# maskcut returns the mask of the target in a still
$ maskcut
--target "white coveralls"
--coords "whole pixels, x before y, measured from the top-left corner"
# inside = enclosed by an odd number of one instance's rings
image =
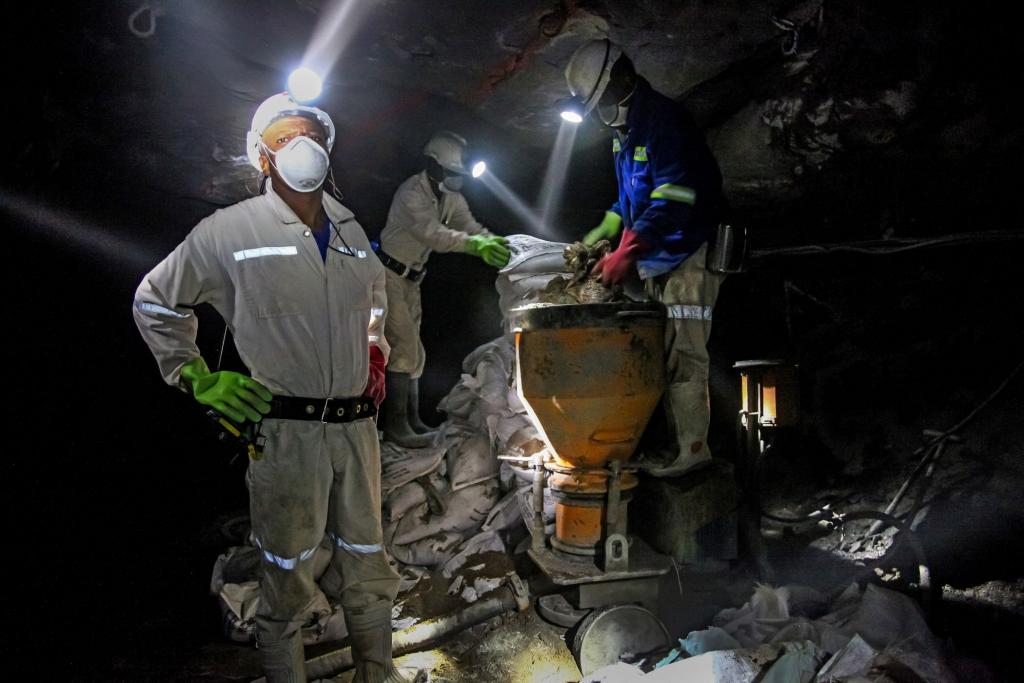
[[[471,235],[492,236],[473,216],[462,193],[443,193],[438,201],[425,170],[404,181],[394,195],[386,225],[380,236],[381,249],[388,255],[413,270],[422,271],[432,251],[445,253],[465,251],[466,240]],[[425,360],[425,352],[420,337],[422,314],[420,284],[386,269],[387,298],[389,305],[385,334],[391,349],[388,371],[409,374],[413,380],[422,376]]]
[[[197,323],[191,307],[207,301],[224,317],[250,374],[276,395],[316,398],[362,396],[367,383],[370,343],[389,351],[381,336],[385,311],[384,267],[372,252],[364,231],[347,208],[325,195],[323,207],[340,234],[333,234],[325,263],[309,230],[269,185],[265,194],[220,210],[199,223],[182,243],[146,276],[135,294],[134,317],[168,384],[177,385],[182,365],[200,355],[195,342]],[[300,634],[298,617],[315,594],[311,560],[326,531],[335,544],[332,563],[342,578],[341,601],[346,612],[379,609],[388,613],[400,580],[389,564],[383,546],[381,523],[380,455],[375,423],[369,418],[340,424],[264,418],[261,429],[266,441],[261,459],[250,462],[247,476],[254,541],[262,551],[261,584],[263,597],[256,623],[260,645],[280,647]]]

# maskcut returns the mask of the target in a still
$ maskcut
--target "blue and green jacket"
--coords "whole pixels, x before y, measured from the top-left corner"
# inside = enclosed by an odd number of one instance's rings
[[[720,170],[699,129],[683,106],[654,90],[641,78],[630,104],[625,135],[615,134],[613,148],[619,191],[618,201],[609,209],[622,217],[625,227],[634,230],[652,248],[639,256],[637,265],[640,276],[645,279],[671,272],[707,240],[721,218],[722,204]]]

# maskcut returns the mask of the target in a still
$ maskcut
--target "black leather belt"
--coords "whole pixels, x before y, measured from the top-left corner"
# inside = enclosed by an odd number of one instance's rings
[[[378,248],[375,253],[383,265],[400,276],[411,280],[417,283],[421,282],[426,274],[426,269],[420,270],[415,270],[407,266],[389,255],[380,248]]]
[[[294,420],[317,421],[328,423],[346,423],[376,416],[377,410],[372,400],[367,397],[317,399],[285,396],[275,396],[271,402],[271,411],[267,417]]]

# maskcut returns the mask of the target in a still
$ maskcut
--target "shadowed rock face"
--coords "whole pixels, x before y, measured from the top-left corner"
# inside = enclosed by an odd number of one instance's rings
[[[666,2],[614,0],[490,2],[485,0],[349,2],[349,9],[325,43],[336,56],[321,105],[332,114],[340,131],[332,162],[341,188],[371,224],[382,221],[392,189],[419,164],[418,151],[431,130],[442,127],[463,131],[492,162],[492,169],[531,202],[560,121],[552,105],[566,93],[562,71],[573,50],[586,39],[607,36],[619,43],[657,89],[686,103],[704,127],[721,164],[730,201],[757,222],[787,222],[837,206],[835,192],[842,189],[843,216],[856,206],[859,228],[872,237],[919,220],[891,210],[892,197],[876,190],[880,182],[946,167],[942,184],[992,191],[989,177],[980,182],[972,160],[983,150],[999,155],[1020,147],[1020,125],[998,105],[1020,75],[995,75],[1016,44],[993,8],[950,9],[932,4],[809,0],[794,2]],[[190,199],[226,205],[254,191],[256,176],[245,160],[242,142],[253,109],[266,96],[281,89],[288,72],[301,61],[317,27],[331,24],[332,4],[313,0],[244,2],[185,0],[166,4],[149,38],[130,32],[127,18],[140,5],[126,1],[89,8],[43,9],[19,25],[46,45],[45,54],[25,65],[23,90],[42,103],[50,135],[21,137],[13,147],[23,182],[44,183],[63,165],[111,165],[102,158],[117,149],[119,168],[137,182]],[[576,194],[587,212],[600,210],[611,182],[606,132],[588,122],[576,140]],[[921,183],[911,183],[901,194],[920,199]],[[136,30],[149,29],[148,12],[136,17]]]

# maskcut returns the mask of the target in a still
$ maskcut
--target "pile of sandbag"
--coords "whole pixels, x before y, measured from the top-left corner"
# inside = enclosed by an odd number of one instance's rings
[[[385,540],[391,556],[408,572],[417,572],[410,567],[431,568],[443,567],[449,576],[470,555],[490,550],[504,552],[511,534],[503,533],[522,523],[522,499],[530,484],[531,472],[503,461],[498,456],[528,457],[545,447],[510,382],[514,352],[511,341],[503,336],[478,348],[465,359],[461,379],[437,407],[447,415],[430,449],[402,449],[391,444],[383,444],[384,481],[395,483],[384,487]],[[405,476],[391,475],[396,462]]]
[[[463,362],[461,378],[437,407],[446,417],[430,449],[403,449],[388,443],[382,444],[385,540],[390,555],[410,581],[430,568],[443,568],[448,578],[473,554],[489,551],[506,552],[525,516],[532,516],[532,501],[528,495],[533,472],[499,457],[527,458],[545,447],[517,394],[513,381],[514,346],[508,335],[479,346]],[[496,284],[504,318],[513,307],[536,302],[552,282],[569,282],[574,276],[566,258],[568,244],[549,242],[521,234],[508,237],[512,259],[500,272]],[[553,522],[553,500],[545,500],[545,523]]]
[[[691,633],[647,674],[637,665],[620,662],[592,673],[580,683],[617,683],[621,681],[711,683],[808,683],[918,680],[927,683],[955,683],[956,679],[945,662],[940,641],[932,634],[918,605],[906,595],[870,584],[863,589],[855,582],[830,603],[820,592],[804,586],[758,587],[750,601],[741,607],[720,611],[709,628]]]

